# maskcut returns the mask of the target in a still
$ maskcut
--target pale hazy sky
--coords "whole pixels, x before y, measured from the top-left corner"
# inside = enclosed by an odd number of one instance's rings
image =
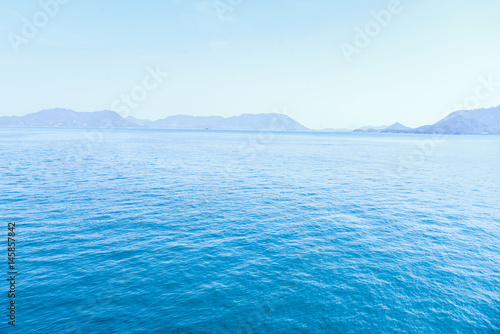
[[[306,126],[314,128],[339,128],[391,124],[397,121],[412,127],[433,123],[454,109],[500,105],[500,0],[400,0],[352,0],[163,0],[124,1],[66,0],[54,7],[55,0],[0,1],[0,92],[0,116],[26,114],[49,108],[60,107],[83,111],[112,109],[141,118],[157,119],[176,114],[232,116],[247,113],[285,112]],[[156,68],[171,75],[158,85],[147,73]],[[135,95],[125,108],[124,94]],[[357,28],[369,31],[369,36],[360,37]],[[372,12],[382,13],[378,24]],[[344,52],[354,52],[348,62]]]

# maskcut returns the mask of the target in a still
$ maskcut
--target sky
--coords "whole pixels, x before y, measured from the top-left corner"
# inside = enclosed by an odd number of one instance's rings
[[[0,116],[22,115],[56,107],[81,111],[114,110],[123,115],[154,120],[177,114],[234,116],[246,113],[285,113],[309,128],[352,128],[387,125],[397,122],[413,127],[434,123],[454,110],[484,108],[500,105],[500,2],[496,0],[471,1],[467,0],[361,0],[351,1],[329,0],[84,0],[30,0],[16,1],[0,0]]]

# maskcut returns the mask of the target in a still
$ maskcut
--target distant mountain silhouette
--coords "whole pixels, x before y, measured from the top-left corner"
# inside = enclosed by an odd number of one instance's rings
[[[143,126],[147,127],[150,126],[153,121],[145,119],[141,119],[131,116],[129,116],[125,118],[126,120],[135,125]]]
[[[78,112],[67,109],[50,109],[19,117],[15,116],[0,117],[0,126],[34,127],[38,126],[47,127],[132,127],[168,129],[224,130],[258,130],[281,131],[306,131],[310,130],[286,115],[274,113],[270,114],[245,114],[226,118],[218,116],[198,117],[183,115],[170,116],[160,120],[154,121],[140,119],[130,116],[125,119],[115,112],[107,110],[94,112]]]
[[[353,131],[354,132],[358,132],[375,133],[379,133],[383,130],[387,128],[387,126],[385,125],[383,126],[368,126],[362,127]]]
[[[408,127],[405,126],[398,122],[388,127],[381,131],[383,133],[407,133],[412,131],[412,128]]]
[[[500,135],[500,106],[494,108],[463,111],[457,111],[452,113],[438,122],[432,125],[423,126],[415,129],[411,132],[415,133],[438,134],[448,134],[493,135]]]
[[[198,117],[183,115],[170,116],[153,122],[148,126],[154,128],[177,129],[193,129],[216,130],[258,130],[293,131],[308,131],[309,129],[284,114],[271,113],[269,114],[246,114],[226,118],[218,116]]]
[[[43,110],[39,112],[26,115],[21,117],[15,116],[0,117],[0,125],[5,126],[22,126],[29,127],[33,126],[54,127],[136,127],[136,125],[127,121],[118,114],[116,112],[107,110],[92,112],[78,112],[71,110],[58,108],[60,109],[55,109]]]
[[[362,128],[353,131],[358,132],[387,133],[403,133],[426,134],[481,135],[500,135],[500,106],[492,108],[483,109],[455,111],[443,119],[432,125],[422,126],[414,129],[404,126],[400,123],[396,123],[384,129],[376,128]]]
[[[217,130],[259,130],[282,131],[310,131],[310,130],[286,115],[276,113],[262,114],[246,114],[226,118],[218,116],[199,117],[183,115],[170,116],[156,121],[141,119],[130,116],[125,119],[115,112],[107,110],[92,112],[77,112],[72,110],[59,108],[45,110],[23,116],[8,116],[0,117],[0,126],[27,127],[90,127],[94,128],[105,127],[119,127],[123,128],[130,127],[168,129]],[[500,106],[494,108],[456,111],[434,124],[420,127],[413,129],[397,123],[387,127],[367,127],[355,130],[353,132],[387,133],[443,134],[496,135],[500,135]]]

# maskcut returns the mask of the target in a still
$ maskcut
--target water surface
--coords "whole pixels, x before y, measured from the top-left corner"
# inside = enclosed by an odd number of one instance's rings
[[[0,213],[6,230],[7,221],[17,221],[18,262],[17,329],[18,333],[495,333],[500,331],[500,136],[445,136],[285,133],[142,130],[117,130],[103,133],[98,130],[72,129],[4,129],[0,129]],[[4,315],[0,331],[9,331]],[[8,301],[2,293],[2,309]]]

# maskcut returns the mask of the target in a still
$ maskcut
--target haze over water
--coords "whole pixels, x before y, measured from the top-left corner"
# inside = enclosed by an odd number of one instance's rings
[[[410,154],[433,139],[429,136],[299,133],[278,133],[142,130],[116,130],[105,134],[102,142],[85,142],[86,129],[0,129],[0,182],[2,219],[18,222],[18,333],[31,333],[391,333],[492,333],[500,331],[500,172],[500,137],[447,136],[432,149],[411,164]]]

